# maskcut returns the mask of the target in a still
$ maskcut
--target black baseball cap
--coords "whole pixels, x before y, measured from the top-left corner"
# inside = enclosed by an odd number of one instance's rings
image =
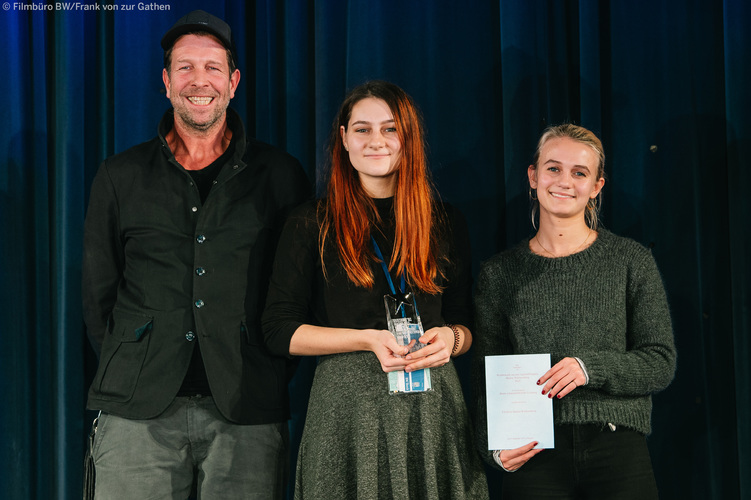
[[[181,18],[171,27],[163,37],[161,41],[161,45],[165,52],[171,48],[179,37],[187,33],[198,31],[204,31],[210,33],[215,36],[226,48],[230,50],[234,64],[237,66],[238,61],[236,48],[230,27],[226,22],[202,10],[194,10]]]

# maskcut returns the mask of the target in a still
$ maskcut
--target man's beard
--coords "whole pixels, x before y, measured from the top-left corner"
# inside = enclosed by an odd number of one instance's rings
[[[199,122],[194,119],[194,116],[190,109],[188,104],[183,100],[190,96],[191,94],[182,95],[178,93],[178,97],[176,102],[172,102],[173,109],[185,126],[196,132],[204,133],[208,131],[220,121],[224,115],[229,105],[229,99],[222,103],[222,95],[219,93],[213,96],[212,104],[217,104],[213,112],[203,121]]]
[[[189,128],[199,132],[205,132],[211,129],[222,117],[226,111],[226,105],[223,109],[219,107],[215,108],[215,111],[208,117],[206,121],[201,122],[197,122],[189,111],[184,107],[175,107],[173,106],[181,121]]]

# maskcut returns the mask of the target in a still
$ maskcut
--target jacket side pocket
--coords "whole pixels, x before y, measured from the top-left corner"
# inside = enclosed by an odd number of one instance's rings
[[[99,369],[93,384],[97,389],[99,399],[123,402],[128,401],[135,391],[147,352],[153,326],[153,318],[148,316],[135,314],[114,309],[112,317],[111,333],[105,337]]]

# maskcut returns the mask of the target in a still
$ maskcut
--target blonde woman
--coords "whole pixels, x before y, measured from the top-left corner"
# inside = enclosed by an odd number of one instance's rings
[[[511,473],[503,476],[503,499],[657,499],[657,490],[645,438],[650,431],[651,394],[665,388],[673,378],[676,358],[670,315],[663,284],[651,252],[632,240],[617,236],[598,225],[598,208],[605,181],[602,142],[589,129],[569,124],[548,128],[542,135],[528,175],[536,234],[529,240],[486,261],[481,269],[476,294],[476,324],[475,378],[478,400],[478,443],[488,463]],[[550,353],[554,365],[538,379],[541,395],[553,399],[555,438],[555,449],[543,450],[536,448],[536,441],[512,450],[487,450],[487,429],[484,381],[484,356],[500,354],[527,354]]]

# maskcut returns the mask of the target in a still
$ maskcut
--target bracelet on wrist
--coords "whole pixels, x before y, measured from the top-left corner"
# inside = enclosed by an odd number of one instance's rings
[[[453,347],[451,351],[451,356],[453,356],[457,353],[459,349],[460,341],[461,334],[459,330],[454,324],[449,324],[447,323],[443,326],[449,327],[452,331],[454,335],[454,342]]]

